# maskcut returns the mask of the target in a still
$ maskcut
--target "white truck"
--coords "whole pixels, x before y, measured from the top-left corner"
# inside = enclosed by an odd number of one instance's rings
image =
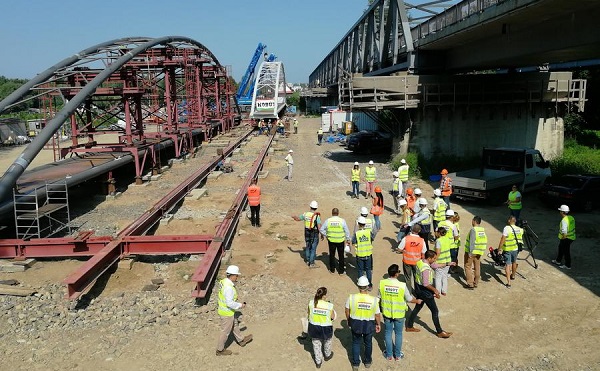
[[[448,174],[452,181],[454,197],[464,199],[485,199],[494,204],[499,204],[506,200],[513,184],[517,185],[521,193],[541,188],[547,178],[551,176],[549,162],[544,160],[539,150],[530,148],[484,148],[482,152],[482,167]]]

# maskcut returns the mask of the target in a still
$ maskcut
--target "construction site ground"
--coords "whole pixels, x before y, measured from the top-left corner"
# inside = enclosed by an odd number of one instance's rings
[[[219,318],[216,312],[216,289],[206,305],[197,307],[191,295],[191,276],[202,257],[190,256],[142,258],[131,266],[115,269],[98,281],[84,302],[74,303],[65,300],[62,280],[82,264],[82,260],[40,260],[25,272],[0,273],[0,280],[17,279],[22,287],[35,288],[38,294],[27,297],[0,296],[0,370],[199,370],[315,370],[310,341],[298,339],[308,303],[319,286],[326,286],[339,317],[334,321],[333,358],[322,366],[323,370],[350,369],[351,335],[344,316],[344,303],[349,294],[357,292],[355,259],[348,255],[346,275],[331,274],[327,268],[328,252],[326,241],[319,243],[317,269],[309,269],[303,261],[303,224],[291,218],[308,210],[309,201],[318,200],[323,219],[330,217],[333,206],[339,208],[341,216],[352,226],[361,206],[370,206],[370,200],[350,198],[350,170],[355,160],[364,168],[369,159],[377,163],[378,183],[385,191],[391,188],[392,176],[385,156],[355,155],[334,142],[316,146],[319,118],[299,118],[299,133],[278,139],[263,169],[270,173],[258,182],[262,190],[260,229],[252,227],[244,212],[226,263],[240,266],[242,274],[238,283],[239,300],[247,302],[242,319],[243,334],[253,334],[254,340],[243,349],[230,339],[231,356],[215,356],[215,348],[219,331]],[[575,213],[578,237],[572,246],[573,270],[562,270],[550,263],[557,251],[559,212],[540,203],[535,193],[524,195],[522,216],[540,237],[540,244],[534,252],[539,266],[536,270],[527,251],[520,252],[519,273],[510,290],[504,286],[503,272],[486,257],[482,264],[482,282],[474,291],[466,290],[464,275],[451,276],[448,295],[438,300],[442,327],[454,334],[448,339],[436,338],[428,308],[421,310],[416,325],[421,333],[404,333],[403,349],[406,359],[388,362],[381,354],[384,348],[383,331],[374,337],[372,370],[600,370],[600,353],[595,349],[600,340],[599,232],[600,212]],[[233,161],[235,171],[207,181],[208,196],[196,200],[186,199],[171,222],[158,228],[156,234],[210,234],[230,205],[242,180],[239,175],[252,164],[252,157],[265,144],[266,137],[253,137]],[[146,187],[130,187],[118,198],[97,204],[82,225],[100,231],[103,223],[111,226],[100,234],[112,234],[125,226],[154,202],[149,191],[153,187],[165,194],[172,183],[192,171],[175,171],[180,164]],[[503,206],[488,206],[483,202],[456,202],[451,207],[461,215],[460,227],[463,242],[473,215],[482,216],[490,244],[496,248],[509,211]],[[374,245],[374,280],[378,283],[391,263],[401,263],[401,256],[392,251],[399,219],[388,207]],[[294,174],[291,182],[283,178],[287,173],[284,159],[288,149],[294,149]],[[1,149],[0,169],[5,170],[21,151]],[[411,178],[430,201],[434,185]],[[141,291],[155,277],[165,281],[156,291]],[[52,155],[50,150],[37,157],[40,162]],[[393,205],[390,194],[384,193],[386,205]],[[198,157],[211,155],[208,147]]]

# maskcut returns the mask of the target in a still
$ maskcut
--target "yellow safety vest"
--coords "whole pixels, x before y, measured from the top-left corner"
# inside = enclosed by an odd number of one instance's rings
[[[308,211],[303,214],[304,216],[304,224],[306,229],[312,229],[316,228],[315,226],[316,218],[313,219],[313,217],[314,213],[312,211]]]
[[[514,251],[518,249],[518,243],[522,243],[522,239],[523,231],[520,227],[516,226],[512,226],[512,227],[514,229],[514,233],[512,228],[505,239],[504,245],[502,250],[507,252]],[[515,240],[515,236],[516,234],[516,238]]]
[[[372,255],[372,250],[373,250],[371,238],[371,231],[363,229],[364,230],[358,230],[355,234],[357,242],[356,253],[356,257],[367,257]]]
[[[393,191],[399,191],[400,186],[401,182],[402,181],[398,178],[394,180],[393,185]]]
[[[433,218],[432,217],[430,210],[425,207],[425,208],[422,209],[422,214],[426,214],[428,216],[419,223],[422,225],[427,225],[431,224]]]
[[[352,169],[352,172],[351,181],[356,181],[356,182],[360,181],[360,169]]]
[[[487,248],[487,236],[483,227],[477,226],[472,228],[475,232],[475,237],[474,246],[472,254],[477,255],[483,255]],[[465,245],[465,252],[470,252],[470,237],[471,233],[469,233],[466,238]]]
[[[318,130],[318,135],[323,135],[323,130],[321,129]]]
[[[449,248],[454,248],[452,245],[455,245],[455,242],[453,233],[453,229],[454,223],[453,223],[448,220],[444,220],[438,223],[438,229],[439,227],[443,227],[447,230],[446,234],[440,239],[447,239],[451,245],[451,247]]]
[[[452,246],[451,244],[451,249],[458,249],[460,246],[460,228],[458,223],[454,223],[452,224],[456,227],[458,234],[458,239],[454,240],[454,236],[453,239],[454,244]]]
[[[445,220],[445,214],[447,207],[447,206],[444,200],[440,197],[436,197],[434,201],[434,204],[435,212],[433,217],[434,221],[438,221],[439,222]]]
[[[440,243],[440,251],[437,257],[436,263],[439,264],[443,265],[449,263],[450,263],[451,259],[450,250],[453,243],[453,241],[451,241],[446,238],[443,237],[438,240]]]
[[[518,203],[513,203],[517,198],[517,193],[520,193],[517,191],[511,191],[508,197],[510,202],[508,206],[510,209],[514,210],[518,210],[522,209],[522,204],[520,200]]]
[[[565,216],[564,216],[559,225],[559,233],[558,235],[559,239],[562,238],[562,233],[560,233],[560,231],[562,220],[566,219],[567,223],[567,234],[566,238],[573,240],[576,240],[575,219],[571,215],[567,215]]]
[[[407,165],[403,165],[399,167],[398,171],[400,180],[405,182],[408,181],[409,173],[409,166]]]
[[[333,304],[323,300],[319,300],[315,308],[314,300],[310,300],[308,306],[309,310],[309,314],[308,319],[309,323],[319,326],[332,326],[331,313],[333,310]]]
[[[327,232],[327,239],[331,242],[335,242],[337,243],[345,241],[345,232],[343,226],[343,219],[337,216],[333,216],[328,219]]]
[[[358,293],[350,295],[349,300],[350,317],[353,319],[367,321],[374,320],[377,309],[378,302],[377,304],[378,299],[374,297],[367,294]]]
[[[408,308],[404,296],[406,288],[406,284],[395,279],[388,278],[380,281],[379,287],[381,299],[381,311],[386,318],[397,319],[405,317],[405,313]]]
[[[233,300],[236,301],[238,296],[235,287],[229,279],[225,278],[219,281],[220,287],[218,298],[218,313],[220,316],[229,317],[234,316],[235,311],[227,306],[225,299],[224,292],[225,287],[232,287],[234,293]]]
[[[433,270],[430,266],[429,264],[428,264],[422,260],[419,260],[416,265],[417,269],[416,282],[421,285],[424,286],[428,286],[433,284]],[[425,271],[429,271],[428,280],[428,282],[423,283],[423,274]]]
[[[365,179],[367,182],[371,182],[375,181],[376,175],[376,168],[373,166],[367,166],[365,169]]]

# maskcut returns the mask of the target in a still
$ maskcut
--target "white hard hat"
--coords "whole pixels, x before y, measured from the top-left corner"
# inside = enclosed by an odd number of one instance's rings
[[[445,213],[446,217],[453,216],[454,216],[455,212],[451,209],[447,209]]]
[[[414,190],[414,194],[417,195],[421,195],[422,193],[421,189],[419,188],[415,188]]]
[[[317,209],[318,208],[318,204],[316,200],[315,202],[314,200],[310,202],[309,207],[313,209]]]
[[[369,212],[367,208],[365,207],[361,207],[360,212],[361,215],[368,215]]]
[[[441,191],[439,189],[435,189],[434,191],[434,195],[440,197],[441,195]]]
[[[365,287],[369,286],[370,283],[367,277],[365,276],[361,276],[357,281],[357,285],[361,287]]]
[[[241,274],[238,266],[234,265],[230,265],[226,270],[226,274],[235,275],[239,275]]]
[[[366,223],[366,218],[362,216],[360,216],[359,218],[358,216],[357,222],[360,224],[365,225]]]
[[[393,177],[398,177],[399,175],[400,174],[396,171],[395,171],[392,173]]]
[[[403,164],[406,164],[406,160],[405,159],[401,159],[401,161],[399,161]]]
[[[294,151],[290,149],[288,152],[291,153],[295,152]]]
[[[418,199],[418,204],[421,205],[427,205],[427,203],[428,203],[426,198],[422,197]]]
[[[561,205],[558,209],[559,211],[567,213],[571,211],[570,210],[569,206],[565,205]]]
[[[371,165],[375,164],[374,163],[371,159],[368,164]]]
[[[354,166],[359,166],[359,163],[358,162],[354,162]]]
[[[407,205],[407,201],[404,199],[400,199],[398,202],[398,203],[400,206]]]

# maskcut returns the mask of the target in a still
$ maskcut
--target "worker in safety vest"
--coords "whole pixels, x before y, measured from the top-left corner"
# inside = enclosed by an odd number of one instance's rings
[[[523,231],[520,227],[516,226],[516,218],[511,215],[508,219],[508,225],[504,227],[500,241],[498,245],[498,252],[503,254],[505,261],[505,273],[507,282],[505,287],[510,288],[511,286],[511,280],[514,280],[518,268],[517,257],[523,242],[522,238],[523,234]]]
[[[402,187],[402,183],[398,176],[398,172],[396,171],[392,173],[393,177],[392,188],[392,194],[394,201],[394,207],[395,205],[394,211],[398,214],[399,207],[398,206],[398,202],[402,195],[403,188]]]
[[[487,250],[487,243],[488,239],[484,228],[480,226],[481,222],[481,217],[475,215],[472,220],[472,227],[465,241],[464,266],[468,289],[473,289],[477,287],[480,279],[480,269],[481,257]]]
[[[413,298],[408,289],[406,284],[398,280],[399,268],[398,264],[393,264],[388,267],[388,278],[380,281],[379,286],[380,309],[383,316],[385,328],[385,358],[390,361],[394,360],[398,361],[405,357],[402,351],[402,336],[405,318],[405,314],[408,308],[407,303],[409,302],[419,304],[422,300]]]
[[[507,204],[510,211],[510,215],[516,216],[515,217],[518,222],[520,219],[520,213],[522,209],[522,196],[518,189],[517,185],[513,185],[511,190],[508,195],[508,200],[504,203]]]
[[[448,175],[448,170],[444,168],[441,172],[441,176],[442,176],[440,183],[440,187],[439,188],[441,192],[441,194],[448,208],[450,208],[450,197],[453,192],[452,187],[452,180]]]
[[[459,223],[460,219],[458,212],[454,212],[454,216],[450,220],[452,221],[452,225],[454,229],[453,232],[456,231],[456,235],[452,237],[454,237],[454,243],[451,247],[451,261],[456,264],[450,268],[449,273],[452,274],[459,274],[458,262],[458,258],[460,245],[460,227]]]
[[[354,162],[353,168],[352,168],[351,172],[352,194],[352,198],[354,198],[358,199],[359,197],[359,188],[361,177],[361,172],[360,167],[358,162]]]
[[[559,242],[557,258],[551,262],[563,269],[571,269],[571,262],[570,247],[572,243],[576,238],[575,220],[573,216],[569,215],[570,209],[567,205],[561,205],[559,209],[562,218],[560,223],[558,236]],[[564,256],[565,263],[561,264]]]
[[[311,268],[316,268],[315,262],[316,256],[316,252],[319,240],[319,229],[321,226],[321,222],[320,213],[317,212],[318,206],[317,201],[311,201],[309,205],[310,209],[311,210],[304,213],[299,216],[293,215],[292,218],[297,221],[304,221],[304,228],[305,244],[304,253],[304,262]]]
[[[323,360],[328,361],[333,357],[332,347],[333,329],[333,322],[336,318],[336,313],[333,308],[333,304],[326,300],[327,291],[327,287],[319,287],[313,299],[308,302],[308,333],[312,339],[315,363],[317,368],[321,367]]]
[[[297,134],[298,132],[298,120],[294,118],[293,122],[294,134]]]
[[[412,218],[412,211],[408,207],[407,202],[404,198],[399,200],[400,215],[401,217],[399,230],[397,234],[397,242],[399,243],[410,230],[409,224]],[[398,252],[400,251],[395,251]]]
[[[445,213],[447,208],[448,208],[445,202],[441,196],[441,191],[437,188],[434,192],[433,211],[432,209],[433,217],[433,227],[434,231],[438,229],[438,224],[446,218]]]
[[[373,231],[365,229],[366,222],[366,218],[360,216],[357,221],[358,225],[358,229],[353,236],[352,243],[355,247],[356,261],[357,272],[359,277],[366,275],[369,281],[369,290],[371,290],[373,285],[372,286],[373,252],[373,246],[372,242],[374,238]]]
[[[251,224],[256,227],[260,227],[260,206],[261,190],[257,183],[257,178],[254,178],[251,182],[250,186],[248,188],[247,193],[248,203],[250,207],[251,215]]]
[[[372,365],[372,339],[374,333],[379,333],[381,329],[381,316],[379,299],[368,294],[368,289],[370,281],[365,276],[361,276],[357,281],[359,293],[350,295],[347,300],[345,306],[345,313],[352,335],[352,347],[351,362],[353,371],[358,371],[361,360],[361,343],[363,343],[365,349],[362,361],[367,369]]]
[[[457,244],[460,240],[459,239],[459,232],[457,227],[454,222],[455,212],[451,209],[447,209],[445,213],[446,219],[438,224],[438,228],[443,226],[448,232],[443,236],[449,240],[450,252],[450,262],[457,262],[458,253]],[[453,268],[449,268],[448,273],[453,273]]]
[[[409,166],[406,161],[405,159],[401,159],[401,164],[398,169],[399,179],[402,183],[402,194],[401,192],[402,197],[406,197],[406,190],[408,187],[409,170]]]
[[[362,216],[365,220],[365,224],[364,229],[372,231],[373,239],[376,235],[378,231],[375,225],[374,219],[372,218],[368,218],[369,210],[365,207],[361,207],[359,217],[356,219],[354,229],[352,233],[353,236],[359,228],[358,219]]]
[[[320,228],[321,239],[327,238],[329,249],[329,269],[331,273],[334,273],[336,269],[336,262],[335,255],[337,250],[339,262],[337,265],[338,274],[343,275],[345,271],[345,252],[344,250],[345,244],[350,245],[350,233],[346,222],[343,218],[339,217],[339,210],[336,208],[332,208],[332,216],[325,221]]]
[[[221,319],[221,330],[217,345],[216,352],[216,356],[229,355],[234,353],[230,350],[225,349],[225,344],[232,331],[235,339],[242,348],[247,344],[252,341],[252,334],[242,337],[239,327],[239,309],[246,307],[246,303],[237,302],[238,296],[235,286],[235,282],[237,282],[240,272],[239,267],[231,264],[226,271],[226,277],[219,281],[218,306],[218,314]]]
[[[450,251],[451,247],[454,243],[453,239],[445,237],[448,235],[452,235],[452,230],[440,225],[435,233],[436,239],[435,251],[437,256],[435,272],[435,287],[440,291],[442,295],[446,295],[448,290],[448,276],[449,268],[454,264],[451,260]]]
[[[424,259],[417,263],[417,268],[416,289],[415,296],[423,301],[415,306],[410,315],[406,323],[406,332],[420,332],[420,329],[414,327],[414,321],[424,304],[430,309],[437,336],[440,338],[449,338],[453,332],[447,332],[442,329],[439,319],[439,311],[436,304],[435,299],[440,297],[440,293],[438,289],[433,286],[433,271],[432,266],[435,266],[436,254],[433,250],[428,250],[425,254]]]
[[[429,241],[431,234],[432,228],[431,223],[432,225],[433,218],[430,211],[427,207],[427,200],[422,197],[417,200],[418,205],[419,204],[420,208],[419,212],[415,214],[407,225],[408,227],[412,228],[413,225],[421,225],[421,230],[419,235],[425,242],[427,249],[429,248]]]
[[[414,215],[414,207],[417,199],[415,195],[414,196],[414,191],[412,188],[408,188],[407,190],[406,188],[406,194],[405,198],[407,202],[407,205],[411,212],[411,216]]]
[[[365,182],[366,188],[365,199],[372,196],[372,192],[374,191],[374,186],[376,179],[376,175],[377,171],[374,165],[374,164],[373,160],[369,161],[368,165],[365,169]]]
[[[285,132],[285,128],[284,124],[281,120],[277,120],[277,132],[283,135]]]
[[[318,141],[317,145],[321,145],[323,138],[323,132],[322,128],[319,128],[317,132],[318,140]]]
[[[411,233],[404,237],[401,241],[398,247],[399,252],[403,254],[403,271],[406,284],[413,293],[414,291],[414,285],[416,274],[416,263],[423,258],[423,254],[428,250],[424,240],[419,235],[422,227],[418,224],[414,224],[411,229]]]
[[[415,188],[413,192],[415,200],[415,201],[412,208],[413,212],[413,215],[419,213],[420,209],[420,205],[418,201],[422,196],[422,190],[419,188]]]

